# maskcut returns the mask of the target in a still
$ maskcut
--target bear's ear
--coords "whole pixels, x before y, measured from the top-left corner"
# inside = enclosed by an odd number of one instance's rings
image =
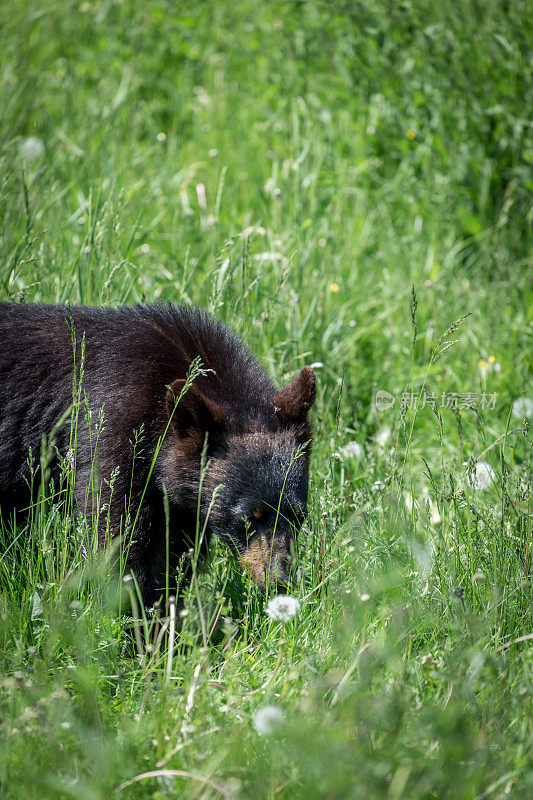
[[[298,423],[304,420],[314,402],[316,394],[316,379],[315,374],[311,368],[306,366],[300,372],[292,382],[284,388],[274,394],[270,399],[270,403],[276,415],[281,417],[290,422]]]
[[[166,409],[172,425],[182,440],[193,450],[202,450],[206,431],[210,437],[221,430],[225,422],[225,416],[221,407],[215,402],[206,397],[194,384],[190,385],[187,391],[182,395],[186,381],[182,379],[177,379],[168,387],[166,397]]]

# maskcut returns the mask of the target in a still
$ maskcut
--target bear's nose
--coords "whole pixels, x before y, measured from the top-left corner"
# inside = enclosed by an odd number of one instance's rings
[[[263,591],[268,587],[274,591],[282,591],[286,589],[290,581],[293,559],[291,551],[291,541],[286,537],[279,537],[270,538],[265,535],[260,535],[253,538],[244,552],[239,555],[240,561],[257,584]]]

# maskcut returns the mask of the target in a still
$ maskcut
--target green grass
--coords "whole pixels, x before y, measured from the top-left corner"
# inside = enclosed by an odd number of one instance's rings
[[[298,616],[285,625],[268,620],[263,599],[219,546],[182,597],[185,609],[169,660],[169,638],[140,660],[130,625],[99,555],[82,558],[83,523],[71,508],[42,499],[27,524],[1,525],[0,586],[0,796],[6,800],[217,797],[393,800],[531,798],[533,791],[533,639],[532,600],[531,437],[527,423],[509,413],[516,397],[532,397],[531,368],[533,304],[528,272],[531,268],[533,163],[532,18],[526,2],[280,2],[220,2],[15,0],[0,5],[0,299],[116,304],[161,299],[204,305],[238,330],[281,384],[306,363],[319,363],[309,520],[300,536],[300,570],[293,592],[302,602]],[[286,722],[269,737],[254,730],[254,713],[270,703],[282,709]],[[490,464],[496,479],[485,489],[474,489],[467,478],[477,460]],[[28,136],[42,140],[45,153],[32,161],[22,156]],[[379,389],[395,396],[392,408],[377,411],[373,398]],[[358,459],[343,448],[355,441],[364,448]],[[399,407],[404,390],[419,400]],[[452,393],[460,394],[459,409],[449,408]],[[65,463],[65,486],[75,478]],[[462,407],[469,392],[476,408]]]

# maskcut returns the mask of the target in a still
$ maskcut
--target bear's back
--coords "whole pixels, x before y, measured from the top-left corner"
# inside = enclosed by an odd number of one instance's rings
[[[0,307],[0,480],[4,485],[20,477],[25,468],[29,447],[38,455],[42,434],[48,435],[72,402],[74,373],[82,376],[82,397],[94,413],[103,406],[112,429],[123,431],[125,438],[134,428],[155,424],[164,412],[165,388],[178,378],[185,378],[194,358],[200,358],[204,373],[196,378],[195,385],[207,396],[222,406],[234,430],[258,423],[270,427],[274,422],[267,400],[276,390],[268,374],[237,335],[204,311],[171,304],[140,305],[116,308],[3,303]]]

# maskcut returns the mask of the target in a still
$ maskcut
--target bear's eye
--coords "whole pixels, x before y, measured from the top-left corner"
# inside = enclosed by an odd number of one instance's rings
[[[240,502],[234,505],[232,511],[236,521],[243,521],[248,525],[253,527],[257,524],[266,522],[270,512],[269,508],[263,504],[259,503],[255,505],[246,507],[244,503]]]
[[[253,508],[251,512],[251,516],[254,520],[259,521],[263,520],[265,516],[265,510],[262,506],[257,506]]]

